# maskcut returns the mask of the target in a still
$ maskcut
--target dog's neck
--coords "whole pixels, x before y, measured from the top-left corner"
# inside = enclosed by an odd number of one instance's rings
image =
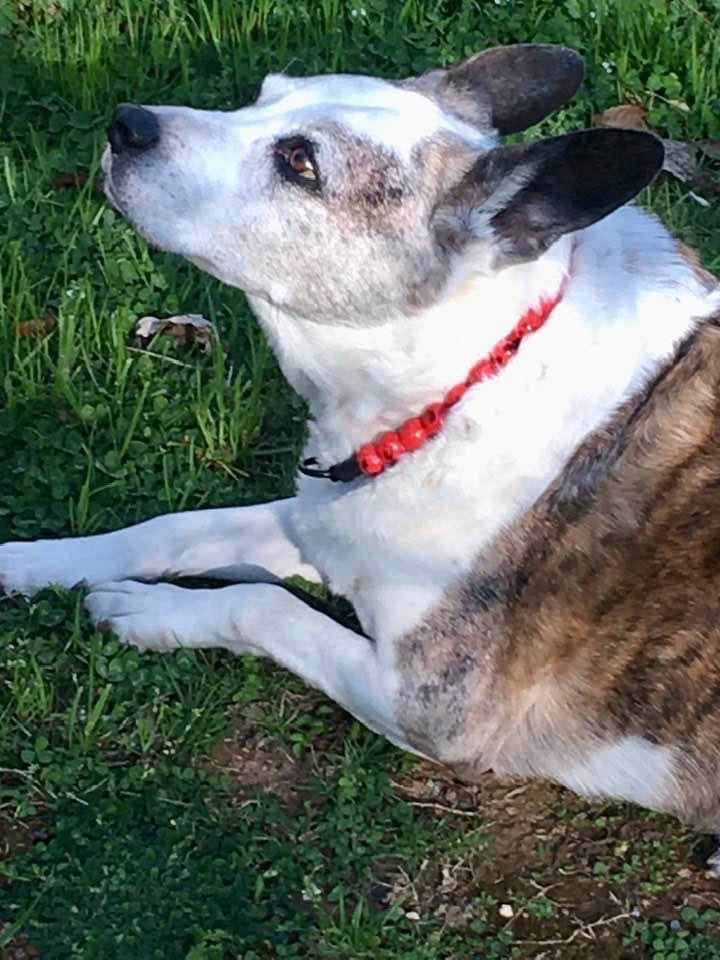
[[[453,277],[441,302],[415,315],[397,316],[382,324],[370,327],[323,325],[289,315],[256,300],[252,305],[267,334],[286,378],[307,403],[315,422],[328,443],[336,436],[339,456],[346,447],[359,444],[419,413],[427,404],[441,399],[448,389],[465,378],[471,366],[483,357],[503,336],[507,335],[524,312],[546,296],[555,296],[570,268],[571,242],[566,237],[536,263],[508,268],[494,277],[475,275],[467,268]]]
[[[707,314],[706,293],[679,255],[673,239],[653,220],[631,207],[606,222],[561,240],[536,261],[506,268],[490,276],[473,274],[470,257],[437,304],[413,316],[394,317],[384,324],[367,328],[322,325],[281,312],[258,301],[252,302],[289,382],[307,401],[314,420],[313,439],[325,462],[343,459],[354,449],[419,412],[466,376],[471,366],[512,329],[523,313],[565,286],[565,298],[543,329],[533,336],[511,363],[513,384],[538,382],[553,365],[577,353],[580,366],[595,352],[590,364],[605,366],[606,400],[623,400],[639,375],[650,372],[692,328],[691,317]],[[570,369],[567,384],[557,380],[547,387],[568,410],[582,398],[583,386]],[[488,391],[490,415],[497,416],[489,386],[481,383],[471,392]],[[507,409],[509,427],[521,409]],[[499,373],[498,380],[510,376],[510,370]],[[675,299],[666,287],[675,285]]]

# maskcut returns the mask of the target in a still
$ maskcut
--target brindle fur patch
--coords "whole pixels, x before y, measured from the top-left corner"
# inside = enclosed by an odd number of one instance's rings
[[[677,751],[678,767],[665,808],[698,828],[720,831],[720,327],[717,317],[703,324],[660,376],[582,444],[562,474],[532,509],[479,556],[471,573],[399,647],[403,722],[409,741],[425,753],[453,764],[462,775],[474,777],[488,767],[519,773],[547,773],[547,755],[581,761],[595,747],[633,736]]]

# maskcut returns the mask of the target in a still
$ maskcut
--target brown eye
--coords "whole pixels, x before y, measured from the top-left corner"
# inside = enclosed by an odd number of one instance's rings
[[[316,179],[314,166],[306,150],[303,146],[297,146],[291,150],[288,162],[295,173],[307,179]]]
[[[283,177],[304,187],[315,190],[319,189],[319,179],[317,166],[312,145],[306,139],[294,137],[277,142],[274,149],[278,169]]]

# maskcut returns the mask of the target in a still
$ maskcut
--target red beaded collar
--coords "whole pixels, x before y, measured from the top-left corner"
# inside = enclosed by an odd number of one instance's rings
[[[407,420],[394,431],[385,432],[372,442],[363,445],[347,459],[326,469],[317,469],[317,458],[306,459],[298,468],[305,476],[328,479],[337,482],[350,482],[362,476],[377,476],[393,465],[405,455],[418,449],[442,429],[446,415],[460,400],[469,388],[497,375],[517,352],[524,339],[541,328],[562,298],[562,288],[554,297],[542,300],[539,307],[530,309],[521,318],[510,333],[497,343],[487,356],[474,365],[464,381],[452,387],[441,402],[432,403],[418,416]]]

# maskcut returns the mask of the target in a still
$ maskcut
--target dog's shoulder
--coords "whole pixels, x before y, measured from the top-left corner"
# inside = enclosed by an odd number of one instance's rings
[[[422,723],[432,714],[436,752],[462,762],[466,737],[477,741],[480,727],[486,731],[485,761],[501,769],[504,763],[494,752],[511,731],[519,771],[530,772],[533,748],[523,722],[539,697],[546,705],[536,734],[568,745],[588,737],[641,736],[656,744],[720,733],[720,315],[705,319],[652,381],[588,436],[535,506],[501,533],[439,605],[399,646],[406,723],[426,754],[434,747],[422,740]],[[492,730],[479,713],[489,697],[504,708],[495,710]],[[687,694],[682,703],[676,703],[678,688]]]

